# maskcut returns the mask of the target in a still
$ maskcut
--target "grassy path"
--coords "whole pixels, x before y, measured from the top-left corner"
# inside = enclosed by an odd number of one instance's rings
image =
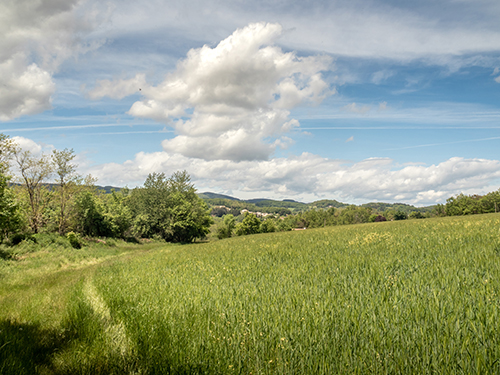
[[[55,371],[52,362],[54,354],[66,346],[71,339],[67,334],[67,330],[64,326],[68,307],[76,286],[80,283],[84,282],[90,285],[96,270],[102,267],[109,267],[118,262],[128,262],[145,255],[150,251],[159,248],[158,244],[142,245],[134,245],[123,243],[117,247],[95,246],[78,250],[58,246],[44,248],[39,251],[23,253],[12,259],[0,261],[0,374],[20,374],[51,373]]]

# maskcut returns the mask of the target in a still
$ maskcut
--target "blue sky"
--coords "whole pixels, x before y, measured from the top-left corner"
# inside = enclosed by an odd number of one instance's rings
[[[0,132],[14,138],[23,148],[38,154],[71,147],[77,155],[80,174],[97,176],[99,185],[140,186],[149,173],[187,169],[199,191],[212,191],[244,198],[261,197],[307,201],[328,198],[356,204],[372,201],[401,202],[422,205],[441,203],[457,193],[481,194],[500,189],[500,2],[459,0],[409,2],[370,0],[348,1],[158,1],[39,1],[20,2],[12,0],[0,4]]]

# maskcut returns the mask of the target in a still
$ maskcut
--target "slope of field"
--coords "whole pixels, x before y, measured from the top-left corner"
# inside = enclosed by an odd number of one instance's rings
[[[0,373],[111,374],[135,373],[142,374],[332,374],[336,373],[379,374],[483,374],[500,372],[500,214],[345,226],[297,232],[248,236],[210,243],[181,246],[164,246],[156,250],[118,256],[99,265],[49,275],[22,287],[12,285],[15,294],[2,287],[0,301],[9,307],[0,312]],[[33,294],[32,288],[45,295],[31,300],[24,296]],[[72,280],[63,290],[58,286],[68,279]],[[50,318],[39,311],[51,312]]]

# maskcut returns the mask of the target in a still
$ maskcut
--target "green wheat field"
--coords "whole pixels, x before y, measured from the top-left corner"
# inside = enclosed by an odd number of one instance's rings
[[[120,244],[76,250],[54,244],[10,259],[0,259],[0,374],[496,374],[500,373],[500,213],[473,216],[342,226],[303,231],[247,236],[206,243],[178,246],[154,243],[139,245]]]

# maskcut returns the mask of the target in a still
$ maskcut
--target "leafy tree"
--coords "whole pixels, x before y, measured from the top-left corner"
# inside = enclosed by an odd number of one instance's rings
[[[371,214],[369,217],[369,222],[382,222],[388,220],[385,217],[379,214]]]
[[[236,226],[236,233],[238,236],[245,235],[255,234],[260,233],[260,227],[261,223],[260,221],[255,214],[246,212],[243,221]]]
[[[482,208],[482,212],[485,213],[500,212],[500,188],[499,190],[492,192],[489,193],[482,197],[481,196],[480,203]]]
[[[190,181],[190,177],[186,171],[174,173],[171,177],[167,178],[164,173],[153,173],[148,176],[142,188],[134,189],[128,202],[131,212],[135,216],[134,225],[134,232],[142,237],[161,236],[165,241],[180,242],[191,242],[197,238],[204,238],[208,233],[212,220],[208,212],[208,207],[196,194],[196,190]]]
[[[223,217],[223,221],[218,225],[217,230],[217,237],[220,239],[228,238],[232,236],[234,230],[236,225],[234,216],[232,214],[228,214]]]
[[[434,207],[431,215],[439,217],[443,217],[446,216],[446,212],[445,207],[443,204],[438,204],[435,206]]]
[[[450,216],[462,215],[475,214],[483,213],[483,208],[481,204],[481,197],[477,195],[469,196],[462,193],[455,197],[451,197],[446,201],[445,210],[447,215]]]
[[[109,232],[107,236],[116,237],[125,237],[130,234],[131,226],[132,228],[133,219],[131,211],[126,204],[128,189],[123,189],[118,193],[113,190],[110,194],[105,195],[103,200],[104,206],[104,216],[107,228]]]
[[[420,213],[422,212],[416,211],[414,211],[410,213],[408,217],[411,219],[420,219],[425,218],[424,214]]]
[[[10,166],[10,162],[12,158],[16,152],[16,145],[14,141],[6,135],[0,133],[0,173],[4,175],[8,175],[9,170]]]
[[[394,215],[394,220],[406,220],[407,218],[407,214],[403,211],[398,210]]]
[[[76,230],[84,235],[95,237],[104,236],[110,236],[112,233],[109,223],[106,219],[104,213],[104,207],[101,201],[95,192],[88,190],[78,193],[75,199],[76,223]]]
[[[276,227],[274,221],[271,219],[267,219],[263,221],[260,226],[260,232],[263,233],[271,233],[276,231]]]
[[[51,157],[55,168],[55,172],[57,176],[58,193],[59,199],[59,211],[58,230],[61,235],[65,234],[68,224],[67,225],[68,217],[68,204],[75,192],[75,183],[79,177],[76,173],[76,165],[71,162],[76,156],[73,150],[64,149],[63,151],[53,150]]]
[[[16,161],[20,172],[23,184],[28,196],[29,210],[28,218],[29,224],[33,232],[37,234],[43,223],[43,211],[50,199],[50,195],[43,185],[53,172],[53,166],[48,157],[44,155],[37,157],[33,155],[28,151],[17,150],[15,154]]]
[[[9,178],[0,173],[0,243],[8,236],[18,231],[22,228],[22,219],[17,202],[15,200],[14,195],[8,185]]]

